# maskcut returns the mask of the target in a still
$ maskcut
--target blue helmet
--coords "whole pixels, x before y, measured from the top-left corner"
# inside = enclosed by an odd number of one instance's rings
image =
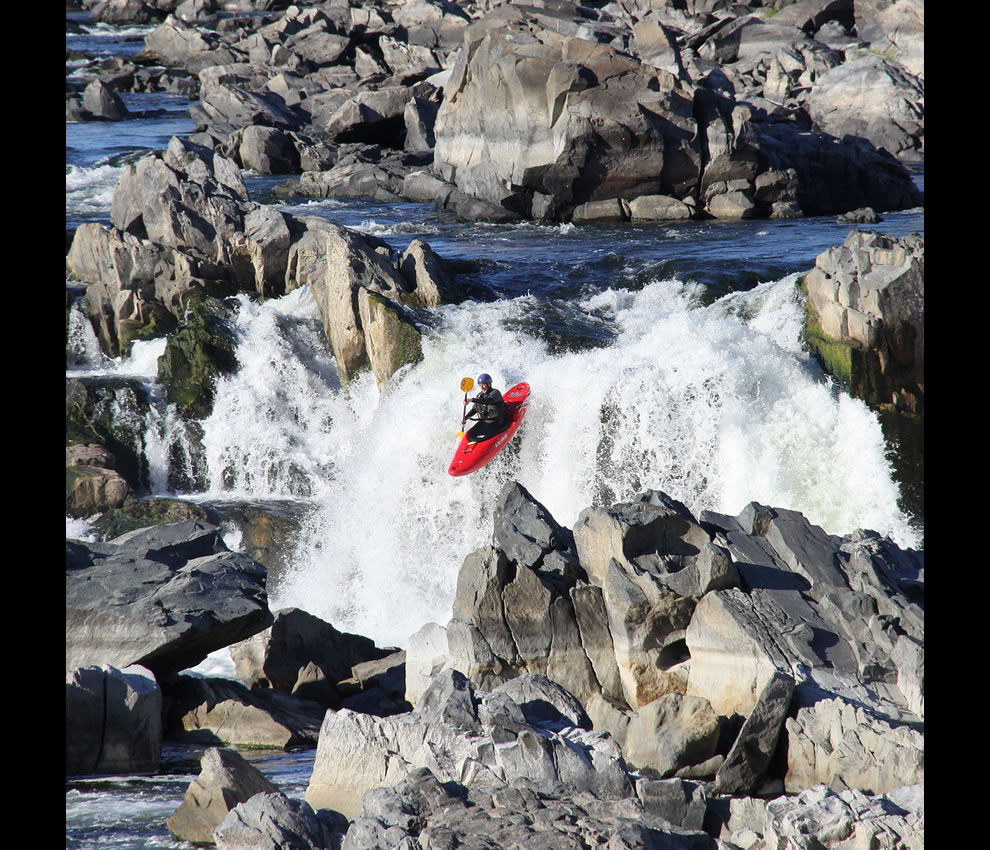
[[[486,373],[482,373],[478,378],[478,384],[491,384],[492,380],[490,375]]]

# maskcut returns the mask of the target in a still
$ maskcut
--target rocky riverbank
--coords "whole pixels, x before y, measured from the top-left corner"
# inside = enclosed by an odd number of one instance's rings
[[[474,846],[599,846],[770,847],[924,846],[924,557],[865,530],[840,538],[812,525],[798,512],[751,503],[736,517],[704,512],[696,519],[681,503],[653,490],[631,502],[583,511],[574,528],[562,527],[526,489],[510,481],[499,496],[490,544],[464,558],[449,623],[427,625],[410,638],[404,651],[382,648],[297,610],[268,612],[262,566],[225,548],[215,527],[197,520],[139,530],[100,545],[67,540],[67,775],[155,770],[163,739],[215,744],[169,828],[178,836],[228,847],[253,845],[265,835],[295,836],[285,846],[319,848]],[[230,749],[230,744],[317,747],[305,803],[281,795]],[[228,645],[242,683],[194,678],[179,672]]]
[[[190,109],[199,131],[194,140],[261,174],[294,174],[282,191],[316,197],[370,195],[384,199],[430,200],[468,219],[600,220],[779,217],[843,213],[868,206],[880,211],[918,206],[922,199],[901,163],[924,157],[923,3],[907,0],[889,4],[830,0],[732,4],[718,0],[661,5],[630,0],[580,5],[561,0],[525,4],[424,1],[351,4],[344,0],[287,6],[249,0],[222,8],[215,2],[86,0],[94,20],[161,22],[134,61],[102,63],[91,70],[85,90],[68,99],[69,120],[118,120],[126,115],[119,91],[180,90],[200,99]]]

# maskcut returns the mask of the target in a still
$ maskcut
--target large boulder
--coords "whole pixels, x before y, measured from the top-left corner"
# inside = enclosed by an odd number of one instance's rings
[[[92,665],[69,670],[66,675],[66,776],[100,774],[152,773],[159,770],[163,733],[162,726],[162,692],[150,670],[137,664],[122,669],[109,665]]]
[[[278,788],[234,749],[211,747],[203,753],[200,763],[200,773],[188,786],[182,803],[168,819],[167,824],[170,833],[178,840],[198,844],[213,844],[213,833],[232,808],[259,793],[278,793]]]
[[[903,159],[923,157],[924,135],[924,81],[906,72],[902,67],[877,55],[871,54],[835,67],[818,77],[807,101],[809,114],[817,128],[839,138],[848,135],[866,138],[875,146]]]
[[[688,142],[694,134],[691,99],[670,85],[657,87],[657,73],[607,44],[617,35],[614,28],[583,18],[576,7],[563,3],[551,9],[503,5],[468,27],[436,120],[435,169],[440,177],[455,183],[464,193],[529,218],[567,218],[575,207],[588,202],[650,194],[684,195],[697,180],[701,158]]]
[[[351,678],[354,666],[370,660],[383,658],[389,654],[388,649],[379,649],[370,638],[341,632],[329,624],[301,609],[289,608],[276,611],[270,627],[245,640],[232,645],[230,651],[239,679],[252,688],[272,688],[333,707],[339,707],[342,697],[337,687],[338,683]]]
[[[265,589],[266,570],[252,558],[226,549],[218,527],[196,520],[132,531],[103,544],[66,540],[66,670],[92,664],[111,664],[123,668],[138,663],[158,673],[176,672],[199,664],[209,653],[262,630],[272,622]]]
[[[900,238],[863,230],[852,230],[843,245],[828,249],[816,258],[815,266],[804,278],[803,284],[808,294],[807,336],[828,371],[849,387],[853,394],[875,405],[890,405],[896,410],[923,417],[924,405],[924,237],[914,233]]]
[[[279,791],[264,791],[235,806],[215,829],[213,836],[218,850],[241,850],[245,848],[284,848],[288,850],[319,850],[339,846],[340,836],[347,824],[331,817],[320,818],[305,801],[294,799]]]

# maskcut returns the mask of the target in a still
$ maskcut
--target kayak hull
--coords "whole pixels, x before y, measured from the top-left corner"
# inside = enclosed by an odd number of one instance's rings
[[[529,404],[529,385],[524,382],[515,386],[503,395],[506,406],[506,413],[509,420],[508,427],[486,440],[474,442],[470,439],[469,432],[462,437],[448,469],[449,474],[456,477],[470,474],[488,463],[504,449],[522,422]]]

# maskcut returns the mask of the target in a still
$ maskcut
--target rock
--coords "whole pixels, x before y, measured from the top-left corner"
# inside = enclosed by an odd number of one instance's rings
[[[448,663],[448,647],[446,631],[443,627],[435,623],[427,623],[408,638],[406,653],[406,679],[405,698],[413,707],[417,706],[433,677],[441,672]]]
[[[181,415],[190,419],[205,419],[212,410],[218,380],[222,375],[234,373],[238,366],[236,354],[236,340],[228,321],[205,305],[189,312],[187,320],[178,331],[168,336],[165,351],[158,359],[158,374],[168,402],[175,405]]]
[[[90,665],[66,670],[66,776],[112,774],[155,773],[160,765],[162,738],[162,693],[151,671],[139,665],[130,665],[121,669],[110,665]]]
[[[69,463],[67,457],[66,474],[66,511],[68,515],[78,517],[88,517],[121,507],[124,503],[130,491],[127,481],[115,469],[87,464]]]
[[[320,704],[290,696],[274,689],[248,689],[239,683],[224,679],[208,679],[189,676],[177,676],[166,683],[166,694],[169,700],[167,735],[171,740],[212,745],[237,745],[255,747],[286,748],[315,745],[325,710]]]
[[[719,719],[706,699],[671,693],[641,707],[630,721],[623,746],[625,760],[640,772],[666,778],[682,767],[702,763],[713,756],[718,742],[720,726]]]
[[[883,797],[871,797],[859,791],[846,789],[836,793],[824,785],[818,785],[792,797],[782,797],[767,803],[764,840],[767,848],[802,847],[880,846],[919,848],[924,847],[924,830],[923,809],[920,818],[913,812],[907,812]]]
[[[404,366],[419,362],[423,357],[421,333],[412,319],[397,302],[361,288],[358,293],[358,309],[365,340],[365,348],[371,369],[376,378],[379,388],[383,388],[390,378]]]
[[[624,566],[654,566],[658,556],[668,557],[681,564],[698,555],[711,540],[684,505],[656,490],[639,495],[633,502],[619,504],[607,509],[592,508],[582,511],[573,530],[577,554],[592,583],[602,587],[612,559]]]
[[[795,715],[785,721],[787,745],[787,772],[784,786],[789,794],[798,793],[820,783],[829,784],[838,776],[846,787],[881,795],[903,784],[924,784],[924,733],[908,724],[897,723],[852,700],[837,696],[799,707]]]
[[[664,220],[683,220],[692,218],[692,209],[685,202],[673,197],[662,195],[641,195],[629,201],[630,219],[634,221],[641,220],[649,221]]]
[[[842,245],[822,253],[802,283],[808,292],[808,338],[827,370],[848,385],[853,394],[873,404],[890,404],[906,414],[923,416],[924,395],[924,239],[916,234],[896,238],[867,231],[853,230]]]
[[[840,138],[847,135],[867,138],[876,148],[883,148],[899,158],[923,156],[924,142],[924,82],[881,56],[869,54],[860,58],[835,67],[818,77],[808,99],[808,111],[817,129]]]
[[[503,786],[525,777],[539,782],[563,783],[576,791],[587,791],[605,799],[621,799],[633,793],[618,746],[605,734],[569,728],[565,739],[562,733],[538,730],[528,725],[519,706],[505,693],[483,695],[476,705],[474,691],[464,676],[452,670],[442,672],[423,697],[414,713],[376,718],[344,710],[326,712],[306,798],[316,809],[331,808],[353,818],[360,813],[360,799],[366,791],[398,782],[420,768],[428,768],[440,782],[457,782],[469,786]]]
[[[679,779],[663,779],[641,778],[636,783],[636,793],[646,812],[662,817],[670,823],[685,829],[702,830],[704,826],[708,795],[703,784]]]
[[[82,104],[84,109],[95,118],[104,120],[117,121],[129,117],[129,113],[122,99],[102,82],[98,79],[89,83],[84,90]]]
[[[591,722],[580,702],[564,688],[542,674],[526,673],[512,679],[494,689],[492,694],[506,694],[520,707],[527,722],[534,726],[546,726],[555,728],[574,727],[591,729]]]
[[[300,169],[300,160],[299,155],[288,134],[276,128],[253,126],[245,127],[238,152],[243,167],[254,170],[263,175],[276,174],[297,173]]]
[[[675,826],[659,815],[645,810],[634,797],[618,800],[600,799],[586,792],[575,794],[559,783],[517,780],[499,787],[467,786],[465,797],[457,796],[428,770],[416,770],[393,786],[366,793],[361,815],[355,818],[342,844],[343,850],[359,850],[370,847],[407,847],[415,840],[421,847],[496,847],[573,848],[596,846],[607,836],[610,848],[665,847],[701,850],[712,846],[711,839],[701,831]]]
[[[302,692],[300,677],[308,665],[313,665],[322,675],[327,706],[339,707],[341,697],[335,685],[352,677],[352,668],[362,662],[385,657],[389,651],[380,649],[368,638],[339,631],[331,625],[301,609],[290,608],[275,611],[271,627],[229,647],[238,677],[251,688],[274,688],[287,693]],[[315,682],[312,671],[306,678],[309,683]]]
[[[272,622],[265,595],[265,569],[247,556],[227,551],[215,526],[195,520],[138,530],[99,545],[67,540],[66,565],[66,670],[89,664],[111,664],[122,667],[140,663],[158,674],[179,671],[200,663],[209,653],[263,629]]]
[[[260,793],[278,793],[277,787],[233,749],[212,747],[205,750],[201,758],[201,772],[188,786],[182,803],[167,820],[168,830],[177,840],[198,844],[214,844],[213,833],[233,807]]]
[[[293,799],[280,792],[262,792],[235,806],[213,833],[218,850],[242,850],[246,848],[278,847],[287,850],[322,850],[340,846],[341,834],[346,826],[338,821],[336,831],[324,820],[319,817],[305,801]]]
[[[713,791],[717,794],[750,794],[757,790],[776,748],[779,735],[788,712],[795,685],[793,677],[777,672],[761,692],[754,709],[746,720],[724,762],[717,772]]]
[[[576,15],[576,8],[562,3],[559,9],[543,10],[501,6],[465,29],[464,44],[455,63],[436,122],[435,168],[440,177],[454,183],[466,194],[527,217],[569,218],[573,209],[585,203],[654,194],[681,194],[671,189],[696,167],[696,156],[685,141],[691,136],[690,98],[656,89],[656,69],[648,69],[604,43],[615,35],[608,26]],[[511,101],[511,110],[500,105]]]
[[[444,304],[459,303],[466,299],[466,294],[457,284],[453,274],[442,259],[432,249],[427,242],[417,239],[411,242],[406,251],[401,254],[398,261],[399,271],[408,283],[412,291],[408,294],[400,294],[400,300],[413,306],[434,307]]]

